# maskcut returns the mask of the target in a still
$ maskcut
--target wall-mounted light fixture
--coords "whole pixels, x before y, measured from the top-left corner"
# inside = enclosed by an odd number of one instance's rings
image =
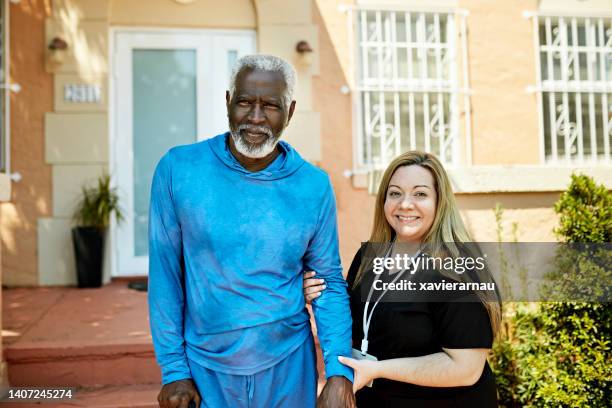
[[[49,66],[52,70],[60,66],[64,63],[66,52],[68,48],[68,43],[60,37],[54,37],[48,46],[47,57],[47,62]]]
[[[312,63],[312,54],[314,50],[312,48],[308,42],[304,40],[300,40],[296,45],[295,49],[298,54],[300,62],[304,65],[310,66]]]

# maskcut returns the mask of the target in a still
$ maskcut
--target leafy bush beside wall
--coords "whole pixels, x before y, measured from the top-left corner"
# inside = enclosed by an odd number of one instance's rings
[[[510,303],[504,306],[504,321],[501,334],[494,346],[491,364],[497,380],[501,405],[508,407],[610,407],[610,394],[612,383],[612,308],[609,303],[547,302],[543,303]],[[555,231],[562,241],[572,243],[581,242],[610,243],[612,236],[612,194],[602,185],[597,185],[591,178],[584,175],[572,175],[571,183],[554,207],[560,218],[560,226]],[[610,279],[610,263],[603,264],[596,259],[583,259],[575,270],[595,272],[604,279]],[[568,262],[561,258],[556,265],[561,268]],[[565,271],[560,271],[559,276],[567,277]],[[608,283],[604,280],[603,287]]]
[[[560,225],[554,232],[565,242],[584,242],[603,243],[612,242],[612,195],[604,185],[597,185],[591,177],[573,174],[567,191],[563,193],[554,208],[556,213],[560,216]]]

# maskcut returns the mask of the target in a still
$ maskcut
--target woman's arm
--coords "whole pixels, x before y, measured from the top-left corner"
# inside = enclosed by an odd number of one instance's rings
[[[432,387],[445,387],[470,386],[477,382],[481,375],[485,364],[488,351],[487,349],[442,349],[445,351],[419,357],[384,360],[379,362],[379,377],[402,382],[408,382],[416,385]]]
[[[446,387],[469,386],[477,382],[482,373],[486,360],[488,349],[449,349],[443,348],[444,351],[424,356],[392,359],[379,361],[359,360],[348,358],[341,358],[340,361],[355,370],[354,391],[358,390],[374,379],[381,378],[430,387]]]
[[[308,271],[303,273],[303,292],[306,304],[311,304],[313,300],[322,295],[322,292],[326,287],[324,279],[315,278],[316,272],[312,271]],[[354,282],[361,260],[361,247],[355,255],[351,263],[346,279],[350,289]]]

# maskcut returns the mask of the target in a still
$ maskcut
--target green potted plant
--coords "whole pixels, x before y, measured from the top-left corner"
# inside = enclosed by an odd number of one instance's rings
[[[73,217],[76,226],[72,228],[72,237],[75,254],[78,287],[100,287],[102,283],[104,244],[107,230],[113,213],[118,223],[123,220],[123,215],[119,205],[119,199],[115,188],[110,187],[110,176],[105,173],[98,178],[96,186],[92,187],[83,186],[80,200],[76,207]]]

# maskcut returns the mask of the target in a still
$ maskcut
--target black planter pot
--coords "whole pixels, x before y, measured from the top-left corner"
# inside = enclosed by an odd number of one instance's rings
[[[105,231],[94,227],[76,227],[72,229],[72,236],[75,255],[78,287],[83,288],[102,287],[102,282],[103,262]]]

